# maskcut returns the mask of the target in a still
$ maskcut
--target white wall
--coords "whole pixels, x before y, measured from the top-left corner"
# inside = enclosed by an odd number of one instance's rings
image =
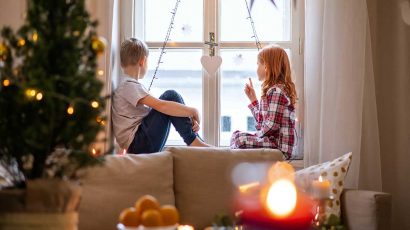
[[[7,26],[11,26],[13,29],[17,29],[23,22],[24,16],[26,9],[26,0],[0,0],[0,28],[1,28],[7,25]]]

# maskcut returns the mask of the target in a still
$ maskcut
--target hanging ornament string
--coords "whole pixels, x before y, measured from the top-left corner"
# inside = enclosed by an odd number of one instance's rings
[[[243,0],[245,1],[248,13],[248,18],[247,18],[250,22],[252,28],[253,34],[252,38],[256,39],[255,40],[255,41],[258,51],[262,48],[261,44],[257,35],[256,30],[253,19],[252,19],[250,7],[249,6],[247,0]]]
[[[181,0],[177,0],[175,4],[175,6],[171,13],[172,14],[171,21],[168,28],[165,39],[163,43],[156,67],[150,84],[148,90],[149,92],[154,80],[157,79],[156,75],[160,65],[162,62],[162,58],[165,53],[165,49],[167,44],[168,43],[171,32],[174,27],[174,21],[177,11],[180,1]]]

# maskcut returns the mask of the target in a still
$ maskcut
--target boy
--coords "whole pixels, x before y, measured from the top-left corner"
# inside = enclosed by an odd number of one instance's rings
[[[135,38],[129,38],[121,44],[120,57],[122,70],[125,75],[120,84],[113,94],[112,109],[112,119],[115,138],[122,149],[127,149],[129,153],[150,153],[157,152],[162,150],[167,140],[170,128],[170,124],[172,124],[188,146],[197,146],[210,147],[200,139],[196,133],[199,129],[200,118],[196,108],[185,106],[182,98],[175,90],[168,90],[158,98],[152,97],[142,84],[138,82],[138,79],[142,79],[147,71],[147,60],[149,52],[148,48],[145,43]]]

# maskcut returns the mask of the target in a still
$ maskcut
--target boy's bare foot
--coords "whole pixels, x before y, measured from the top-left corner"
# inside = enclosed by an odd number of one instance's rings
[[[194,140],[189,146],[200,147],[215,147],[213,146],[208,144],[202,141],[201,141],[197,136]]]

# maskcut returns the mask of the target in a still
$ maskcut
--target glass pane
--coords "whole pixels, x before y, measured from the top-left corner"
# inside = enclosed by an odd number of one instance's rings
[[[175,17],[174,26],[171,32],[170,40],[178,42],[184,41],[186,42],[203,41],[203,0],[180,1]],[[145,0],[145,41],[152,42],[164,41],[172,16],[171,12],[174,10],[176,0]]]
[[[247,106],[250,103],[244,92],[244,84],[249,81],[248,78],[251,77],[255,88],[256,94],[259,95],[260,84],[257,79],[256,71],[257,67],[257,49],[253,50],[221,50],[221,56],[223,60],[221,67],[221,118],[228,117],[230,118],[230,129],[228,130],[221,125],[220,141],[220,146],[229,146],[232,133],[237,130],[246,131],[248,130],[248,117],[253,116]]]
[[[230,117],[230,132],[225,127],[225,125],[221,124],[220,146],[229,146],[232,133],[237,130],[248,132],[252,132],[256,131],[253,116],[247,106],[250,102],[244,92],[245,83],[249,82],[249,78],[251,78],[256,92],[257,98],[260,98],[261,92],[261,82],[259,82],[256,72],[257,66],[257,57],[258,51],[255,49],[240,49],[236,50],[221,50],[221,56],[223,60],[221,67],[221,119],[223,123],[224,117]],[[286,50],[286,51],[291,59],[290,50]]]
[[[156,75],[157,79],[154,80],[150,92],[154,96],[158,98],[164,91],[171,89],[175,90],[180,93],[184,100],[186,105],[197,108],[200,113],[202,113],[202,67],[199,61],[202,55],[202,50],[198,49],[191,49],[177,50],[173,49],[167,51],[162,58],[162,63]],[[151,49],[148,60],[148,65],[149,67],[148,72],[145,78],[141,80],[142,84],[148,89],[151,82],[158,59],[160,53],[160,49]],[[182,139],[172,126],[167,143],[167,145],[185,145]],[[199,133],[202,137],[203,123],[201,120],[201,128]],[[199,60],[197,61],[191,61],[193,60]]]
[[[255,0],[251,13],[255,26],[258,37],[260,41],[290,41],[291,21],[290,10],[291,0],[275,0],[277,7],[275,7],[269,0]],[[252,29],[250,21],[248,18],[248,13],[245,0],[221,0],[221,41],[254,41]]]

